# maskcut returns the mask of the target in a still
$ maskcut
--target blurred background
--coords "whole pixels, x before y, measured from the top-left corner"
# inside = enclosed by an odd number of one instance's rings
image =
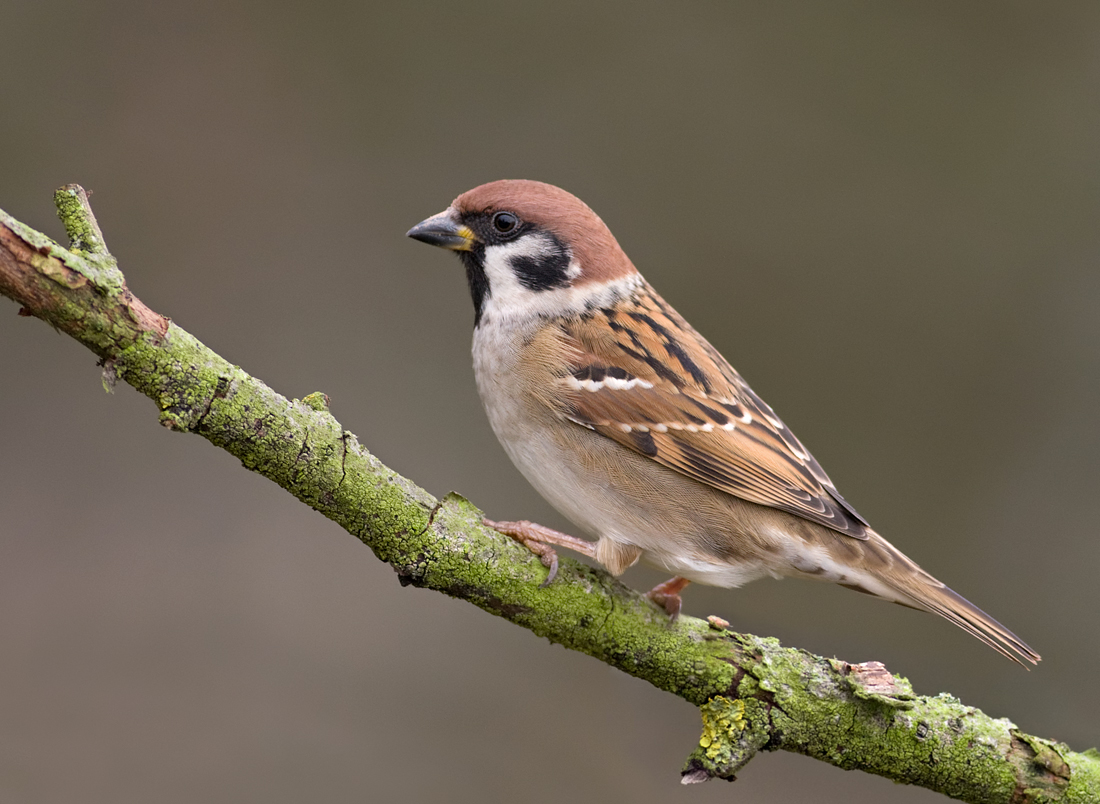
[[[83,183],[134,293],[287,397],[327,391],[334,415],[383,461],[437,495],[456,489],[499,519],[526,518],[570,529],[515,472],[485,424],[468,358],[472,310],[458,260],[404,238],[405,230],[472,186],[497,178],[535,178],[564,186],[597,209],[647,278],[732,362],[812,450],[859,512],[918,562],[1018,632],[1046,658],[1028,674],[942,620],[821,584],[765,580],[736,591],[690,588],[684,609],[845,661],[881,660],[927,695],[942,692],[1081,751],[1100,742],[1100,583],[1100,421],[1100,103],[1100,6],[1094,2],[578,3],[182,2],[2,0],[0,208],[60,239],[51,192],[65,182]],[[700,733],[697,711],[686,703],[458,601],[408,587],[356,540],[204,441],[160,428],[153,404],[124,385],[106,395],[92,353],[0,299],[0,802],[621,801],[932,801],[940,796],[788,754],[761,754],[735,784],[680,788],[678,769]],[[636,568],[624,580],[646,589],[662,576]]]

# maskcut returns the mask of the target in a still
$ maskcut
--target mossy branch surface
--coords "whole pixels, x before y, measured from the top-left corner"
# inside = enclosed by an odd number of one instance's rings
[[[759,750],[786,750],[928,788],[968,802],[1100,802],[1100,753],[1074,753],[1064,744],[1023,734],[1007,719],[994,719],[948,695],[917,697],[906,680],[892,675],[878,663],[851,665],[782,646],[774,639],[734,633],[685,615],[674,624],[646,600],[604,572],[563,557],[557,580],[541,589],[547,571],[529,551],[481,524],[482,512],[455,493],[438,499],[377,461],[330,413],[323,393],[290,401],[216,354],[178,326],[148,308],[129,292],[79,186],[68,185],[57,192],[58,210],[73,245],[67,249],[0,211],[0,292],[22,305],[19,313],[40,318],[84,344],[101,359],[106,384],[122,380],[155,401],[163,426],[203,436],[346,529],[396,570],[400,583],[433,589],[470,602],[564,646],[592,656],[701,707],[704,733],[682,772],[685,783],[730,778]]]

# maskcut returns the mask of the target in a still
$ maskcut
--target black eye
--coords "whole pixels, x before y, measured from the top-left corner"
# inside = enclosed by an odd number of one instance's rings
[[[514,232],[519,224],[519,219],[515,214],[503,211],[495,213],[492,219],[492,224],[496,231],[502,234],[508,234]]]

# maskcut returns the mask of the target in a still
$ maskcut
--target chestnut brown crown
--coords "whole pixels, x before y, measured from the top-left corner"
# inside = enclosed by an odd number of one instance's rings
[[[450,206],[462,220],[479,215],[490,216],[498,212],[509,212],[536,229],[551,233],[566,245],[580,266],[581,272],[574,284],[613,280],[637,272],[634,266],[602,219],[586,204],[574,195],[556,186],[534,180],[497,180],[474,188],[458,196]]]

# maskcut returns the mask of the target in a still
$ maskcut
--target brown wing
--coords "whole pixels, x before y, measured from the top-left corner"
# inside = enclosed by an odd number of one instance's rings
[[[783,510],[858,539],[867,540],[866,521],[842,498],[818,463],[715,349],[647,286],[635,303],[593,311],[563,324],[563,331],[574,355],[571,374],[563,378],[568,418],[689,477],[749,501]]]

